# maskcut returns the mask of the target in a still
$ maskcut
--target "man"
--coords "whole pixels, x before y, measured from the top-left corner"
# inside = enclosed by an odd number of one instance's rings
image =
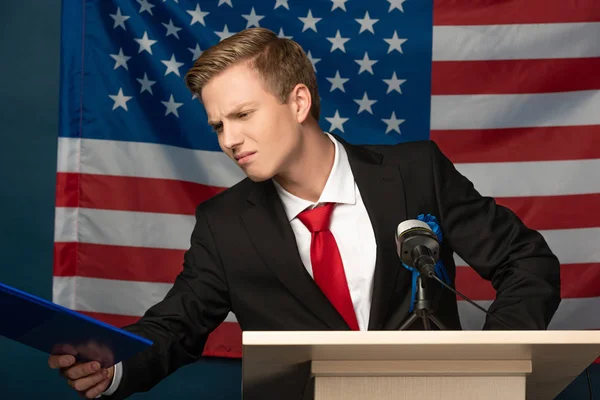
[[[430,140],[391,146],[355,146],[321,130],[318,124],[320,107],[314,68],[299,45],[260,27],[240,32],[204,52],[185,77],[189,89],[201,99],[222,150],[243,169],[248,178],[197,207],[190,249],[186,252],[183,269],[164,300],[150,309],[139,322],[125,329],[154,341],[153,347],[107,370],[93,370],[94,363],[75,364],[72,356],[50,356],[50,367],[61,368],[61,373],[79,393],[90,399],[100,394],[119,400],[133,393],[148,390],[178,368],[199,358],[209,333],[222,322],[230,310],[235,313],[242,330],[397,330],[409,315],[411,296],[411,274],[398,260],[393,233],[400,222],[424,214],[436,215],[443,233],[440,255],[452,280],[456,274],[452,253],[456,252],[483,277],[491,281],[498,294],[489,311],[513,329],[546,329],[560,302],[559,263],[539,233],[527,228],[511,211],[496,204],[492,198],[482,197]],[[455,297],[451,291],[436,292],[436,315],[450,329],[461,329]],[[301,379],[295,388],[288,380],[286,398],[300,398],[308,392]],[[506,329],[493,319],[488,319],[483,329]],[[423,329],[417,322],[412,329]]]

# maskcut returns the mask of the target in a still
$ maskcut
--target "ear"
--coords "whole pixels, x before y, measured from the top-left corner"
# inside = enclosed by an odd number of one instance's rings
[[[290,94],[290,103],[296,116],[298,123],[303,123],[307,119],[310,114],[310,110],[312,105],[312,100],[309,88],[304,84],[297,84],[292,90]]]

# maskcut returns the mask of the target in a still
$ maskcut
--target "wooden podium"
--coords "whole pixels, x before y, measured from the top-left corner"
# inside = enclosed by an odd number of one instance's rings
[[[361,332],[345,331],[259,332],[243,332],[243,399],[279,399],[354,400],[376,399],[389,400],[412,399],[427,400],[432,399],[488,400],[553,399],[590,364],[600,355],[600,331],[375,331]],[[314,388],[305,382],[314,377]]]

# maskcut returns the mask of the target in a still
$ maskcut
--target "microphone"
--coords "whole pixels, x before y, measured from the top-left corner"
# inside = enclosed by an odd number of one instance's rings
[[[513,329],[497,317],[483,308],[461,293],[453,288],[438,277],[435,271],[435,265],[439,259],[440,247],[438,238],[431,228],[426,222],[418,220],[407,220],[402,222],[398,225],[395,237],[398,255],[403,263],[414,268],[424,277],[433,279],[440,283],[446,288],[462,298],[508,329]]]
[[[407,220],[399,224],[396,233],[396,242],[398,254],[404,264],[415,267],[419,273],[427,277],[435,276],[435,265],[439,257],[439,242],[437,237],[426,222],[418,220]]]

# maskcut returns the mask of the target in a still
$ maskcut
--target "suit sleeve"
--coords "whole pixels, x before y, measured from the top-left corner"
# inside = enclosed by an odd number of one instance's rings
[[[148,391],[163,379],[182,366],[198,360],[201,356],[209,334],[225,319],[231,308],[226,279],[210,229],[201,211],[196,211],[196,222],[191,238],[191,246],[184,256],[183,269],[176,278],[174,284],[162,301],[151,307],[139,321],[123,329],[149,339],[155,342],[150,348],[124,361],[121,384],[114,394],[102,398],[111,399],[123,399],[137,392]]]
[[[444,235],[444,239],[457,254],[483,278],[490,281],[496,292],[496,298],[488,310],[512,328],[519,330],[533,330],[546,329],[560,302],[560,263],[540,233],[527,227],[510,209],[497,204],[493,198],[480,195],[469,180],[457,171],[455,167],[434,142],[430,142],[434,184],[440,215],[440,226]],[[498,330],[507,329],[487,315],[483,329]]]

